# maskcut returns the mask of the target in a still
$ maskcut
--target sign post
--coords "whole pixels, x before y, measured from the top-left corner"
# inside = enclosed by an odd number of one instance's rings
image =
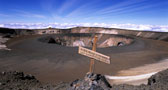
[[[93,58],[91,58],[90,63],[89,72],[93,73],[94,71],[95,62]],[[97,38],[99,38],[95,35],[92,48],[93,51],[96,51],[97,43]]]
[[[93,73],[94,72],[94,68],[95,64],[94,60],[97,60],[105,63],[110,64],[110,57],[97,52],[96,53],[96,48],[97,36],[94,37],[94,38],[92,50],[79,46],[78,54],[79,53],[80,54],[91,58],[89,70],[89,72]]]

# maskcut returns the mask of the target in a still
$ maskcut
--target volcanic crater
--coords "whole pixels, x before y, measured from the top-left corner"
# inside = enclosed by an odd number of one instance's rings
[[[97,35],[98,37],[97,48],[102,48],[116,46],[123,46],[128,45],[132,43],[133,43],[134,40],[133,37],[123,36],[125,35],[120,35],[104,34],[90,34],[80,33],[76,33],[74,34],[59,34],[51,35],[44,37],[40,38],[39,41],[50,44],[54,44],[70,47],[76,47],[80,46],[87,47],[92,47],[94,35]]]
[[[0,50],[0,71],[15,71],[13,70],[21,71],[35,75],[40,81],[45,82],[50,82],[57,83],[62,81],[67,82],[73,81],[78,78],[83,78],[86,73],[88,72],[89,68],[90,59],[87,57],[78,54],[78,46],[83,46],[87,48],[91,49],[93,38],[96,34],[98,36],[97,49],[96,51],[105,55],[110,56],[111,64],[106,64],[95,60],[96,64],[95,65],[95,73],[98,73],[106,75],[113,75],[117,76],[121,75],[125,76],[132,75],[138,75],[146,73],[155,72],[162,69],[160,67],[163,66],[166,68],[166,66],[162,65],[159,67],[147,67],[149,69],[147,70],[142,69],[138,70],[132,70],[130,74],[126,71],[125,73],[119,73],[124,70],[128,70],[134,68],[139,67],[150,64],[157,63],[160,61],[163,61],[168,58],[168,33],[154,32],[136,31],[116,29],[112,28],[80,27],[68,29],[39,29],[35,30],[19,29],[8,29],[2,28],[0,31],[2,35],[10,35],[12,38],[5,43],[7,47],[12,50]]]

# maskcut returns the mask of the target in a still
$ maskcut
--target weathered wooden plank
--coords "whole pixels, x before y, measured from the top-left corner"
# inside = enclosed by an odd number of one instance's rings
[[[79,46],[78,54],[79,53],[80,54],[94,59],[105,63],[110,64],[110,57],[102,54],[94,51],[92,50],[90,50],[86,48]]]

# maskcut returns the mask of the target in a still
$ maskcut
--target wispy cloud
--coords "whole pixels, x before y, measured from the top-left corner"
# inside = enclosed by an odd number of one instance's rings
[[[45,16],[38,14],[29,13],[25,13],[19,16],[29,17],[32,18],[30,17],[37,18],[44,18],[42,19],[47,18]]]
[[[61,13],[70,8],[79,0],[66,0],[63,4],[58,10],[58,13]]]
[[[41,4],[40,2],[42,8],[45,10],[50,11],[53,9],[54,3],[55,0],[42,0]]]
[[[92,9],[93,9],[95,5],[98,5],[98,2],[101,0],[97,0],[95,1],[91,1],[88,3],[83,4],[81,5],[77,8],[73,10],[65,16],[67,17],[71,17],[82,16],[80,17],[88,15],[94,12],[93,11]],[[89,6],[89,10],[88,8]]]
[[[0,13],[0,17],[10,17],[10,15]]]
[[[46,16],[39,14],[29,12],[20,10],[13,10],[17,12],[17,15],[25,17],[34,18],[42,18],[42,19],[46,18]]]
[[[151,4],[151,5],[148,3],[146,3],[150,1],[147,0],[126,0],[119,2],[114,4],[114,5],[103,7],[105,8],[98,9],[94,9],[94,7],[95,5],[99,6],[99,4],[96,4],[98,2],[92,2],[82,5],[78,8],[72,11],[68,14],[67,15],[66,17],[76,17],[74,16],[87,17],[94,16],[97,17],[95,16],[103,17],[101,16],[108,17],[109,15],[112,16],[113,16],[121,14],[131,14],[141,11],[143,12],[144,9],[147,9],[155,7],[162,5],[164,5],[165,2],[160,2],[155,4]],[[89,7],[91,9],[85,9]],[[113,1],[110,2],[113,3]]]
[[[97,14],[106,15],[113,13],[112,14],[114,15],[129,13],[129,14],[133,12],[135,13],[136,12],[142,10],[151,8],[156,7],[162,5],[164,5],[164,2],[159,2],[161,3],[158,3],[154,5],[150,5],[146,3],[141,3],[134,5],[132,5],[124,7],[119,7],[115,9],[114,10],[111,6],[111,11],[110,9],[108,10],[104,9],[97,12]]]
[[[87,7],[88,4],[85,5],[82,5],[82,6],[72,11],[70,13],[66,15],[66,17],[73,17],[77,15],[83,14],[82,13],[87,13],[83,11],[83,8]],[[83,12],[82,11],[83,11]]]
[[[124,0],[126,1],[122,1],[118,3],[117,3],[114,5],[104,8],[100,10],[99,9],[99,13],[104,13],[108,12],[112,10],[119,9],[127,7],[138,4],[147,0]]]

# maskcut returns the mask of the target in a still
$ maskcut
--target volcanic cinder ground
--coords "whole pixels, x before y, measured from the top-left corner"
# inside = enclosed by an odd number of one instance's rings
[[[95,65],[95,73],[98,73],[110,76],[135,76],[154,73],[167,68],[168,60],[167,62],[168,56],[168,33],[152,32],[147,32],[126,30],[103,28],[98,28],[76,27],[78,28],[66,29],[41,29],[43,30],[9,29],[1,28],[0,30],[1,36],[8,36],[13,37],[5,43],[10,50],[0,50],[0,71],[23,71],[23,72],[35,75],[40,81],[45,82],[52,82],[56,83],[62,81],[67,82],[72,81],[78,78],[83,78],[89,69],[89,63],[90,59],[84,56],[78,54],[78,45],[91,49],[91,43],[96,32],[98,36],[98,45],[97,52],[107,55],[111,57],[111,64],[107,64],[97,61]],[[125,80],[110,80],[111,83],[122,83],[126,82],[131,83],[131,80],[123,81]],[[140,79],[136,82],[145,82]],[[136,76],[132,78],[137,78]]]

